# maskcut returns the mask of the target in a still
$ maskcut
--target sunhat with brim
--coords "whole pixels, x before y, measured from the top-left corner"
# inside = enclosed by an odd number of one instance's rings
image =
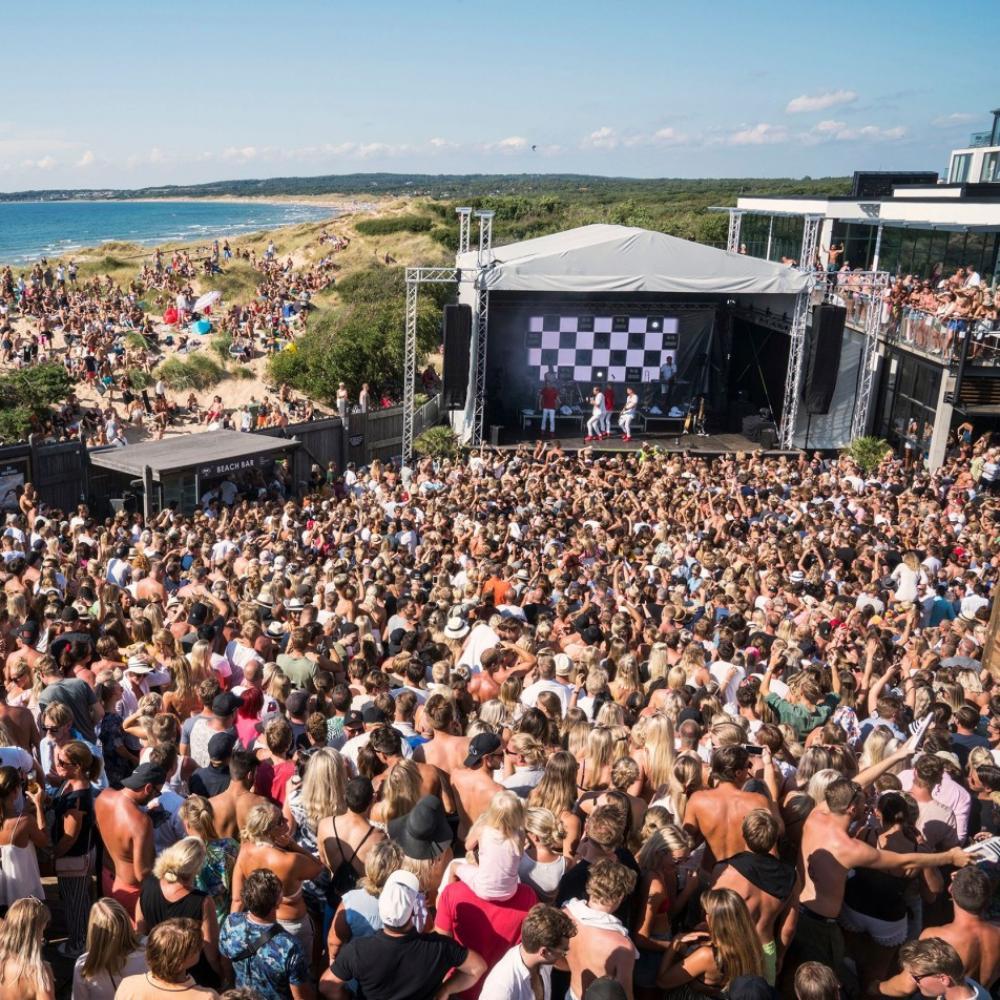
[[[470,627],[463,617],[454,616],[449,618],[443,631],[445,636],[450,639],[461,639],[468,635]]]
[[[406,856],[416,860],[430,860],[438,857],[445,852],[452,842],[453,836],[452,830],[447,821],[444,808],[438,796],[429,795],[421,798],[410,812],[389,822],[388,831],[391,839],[399,843]]]

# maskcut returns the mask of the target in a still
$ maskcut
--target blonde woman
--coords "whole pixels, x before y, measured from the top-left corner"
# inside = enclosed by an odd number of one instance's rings
[[[626,705],[630,696],[635,694],[643,695],[643,688],[640,678],[638,661],[634,655],[628,654],[621,657],[617,665],[617,669],[614,680],[610,682],[609,688],[615,702],[622,706]]]
[[[187,657],[174,655],[164,660],[164,665],[171,673],[173,680],[172,688],[163,695],[163,710],[174,714],[182,723],[191,716],[199,713],[203,705],[197,693],[191,666]]]
[[[555,899],[560,880],[572,862],[562,852],[567,833],[556,816],[547,808],[529,807],[525,814],[526,848],[521,858],[518,871],[520,881],[534,889],[540,902],[552,904]]]
[[[655,987],[657,974],[664,952],[670,948],[671,918],[682,912],[698,887],[698,879],[692,871],[682,864],[689,859],[692,847],[691,839],[686,832],[677,825],[667,824],[652,832],[644,842],[636,858],[640,869],[636,898],[639,902],[639,922],[635,932],[635,941],[640,953],[636,968],[637,985],[645,990]]]
[[[667,783],[665,794],[651,803],[651,807],[657,805],[666,809],[676,823],[681,824],[691,795],[703,787],[704,771],[701,760],[689,752],[677,757]]]
[[[201,929],[202,945],[202,956],[191,972],[198,984],[212,986],[223,973],[218,950],[219,928],[214,901],[208,894],[195,888],[195,882],[204,865],[207,854],[205,844],[197,837],[189,836],[179,841],[160,853],[154,864],[152,873],[143,880],[136,908],[136,929],[140,935],[147,935],[158,925],[168,920],[187,919],[197,921]]]
[[[310,751],[301,780],[296,774],[289,782],[283,811],[296,845],[317,859],[321,859],[316,835],[324,818],[343,816],[347,809],[346,798],[347,766],[339,751],[324,747]],[[303,883],[303,890],[313,909],[321,911],[324,907],[330,882],[330,872],[324,867],[318,877]]]
[[[688,986],[698,993],[716,995],[726,992],[733,981],[741,976],[764,977],[763,949],[758,933],[743,899],[732,889],[709,889],[701,895],[708,931],[677,936],[664,951],[656,986],[663,991]]]
[[[146,962],[144,949],[124,908],[115,900],[105,897],[97,901],[91,908],[86,930],[86,950],[75,963],[73,975],[72,1000],[114,1000],[115,992],[125,976],[136,975],[146,971]]]
[[[44,931],[50,921],[50,914],[44,903],[33,897],[27,897],[14,901],[0,925],[0,1000],[55,1000],[55,989],[51,967],[43,958]]]
[[[643,730],[644,752],[640,767],[644,770],[642,791],[640,793],[648,800],[664,795],[672,775],[676,756],[674,730],[672,723],[664,716],[657,715],[647,719]]]
[[[381,799],[373,806],[371,824],[386,830],[390,821],[410,812],[421,797],[421,774],[415,763],[407,758],[397,762],[387,773],[380,787]]]
[[[566,751],[558,751],[547,760],[542,778],[528,796],[528,807],[545,808],[552,812],[565,832],[561,853],[572,858],[582,835],[582,820],[573,810],[578,797],[577,776],[579,765],[573,755]]]
[[[205,860],[194,882],[194,887],[212,898],[220,927],[230,909],[231,897],[232,875],[239,849],[238,843],[232,838],[219,836],[215,826],[213,807],[208,799],[199,795],[190,795],[177,811],[187,836],[197,838],[205,845],[206,853]]]
[[[329,961],[331,965],[344,944],[355,938],[369,937],[381,930],[383,926],[379,912],[379,896],[389,876],[403,866],[403,850],[395,842],[383,840],[372,847],[365,861],[365,871],[357,887],[344,894],[335,912],[328,936]]]
[[[613,761],[614,735],[611,729],[606,727],[596,727],[589,733],[586,752],[577,758],[580,765],[579,775],[577,780],[578,788],[583,792],[610,787],[610,774]]]

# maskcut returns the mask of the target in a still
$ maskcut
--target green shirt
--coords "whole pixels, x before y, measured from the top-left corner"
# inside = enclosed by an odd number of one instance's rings
[[[813,730],[825,724],[833,710],[830,704],[822,704],[810,709],[801,703],[793,703],[774,693],[768,693],[765,698],[765,702],[778,714],[779,722],[790,725],[795,731],[797,737],[800,741]]]
[[[312,680],[318,671],[318,667],[316,662],[306,657],[298,657],[287,654],[278,655],[276,662],[278,666],[291,682],[294,688],[312,690]]]

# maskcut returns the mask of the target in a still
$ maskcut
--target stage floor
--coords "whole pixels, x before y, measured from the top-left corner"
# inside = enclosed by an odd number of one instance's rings
[[[637,451],[643,447],[653,445],[665,452],[686,452],[710,455],[719,455],[737,452],[755,452],[769,455],[794,454],[798,452],[778,449],[764,449],[761,444],[737,433],[724,433],[707,435],[666,433],[636,435],[628,442],[624,442],[619,434],[598,442],[585,443],[582,436],[558,435],[544,438],[548,442],[557,442],[565,451],[574,452],[589,448],[596,452],[616,452]],[[537,433],[510,430],[505,428],[501,435],[499,447],[503,449],[513,449],[524,443],[532,444],[538,440]]]

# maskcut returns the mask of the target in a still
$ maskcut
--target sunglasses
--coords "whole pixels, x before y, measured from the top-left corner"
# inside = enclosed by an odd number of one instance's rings
[[[49,726],[47,725],[42,727],[44,732],[49,733],[55,733],[59,731],[63,727],[58,725],[54,726]]]

